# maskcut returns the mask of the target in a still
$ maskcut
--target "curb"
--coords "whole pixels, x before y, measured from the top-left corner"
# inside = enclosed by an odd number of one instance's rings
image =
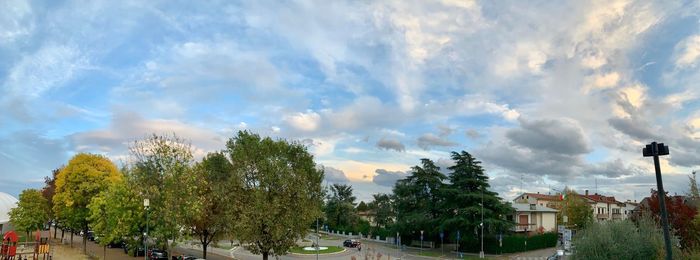
[[[344,247],[343,250],[338,252],[328,253],[319,253],[319,257],[321,255],[325,256],[329,255],[333,255],[343,253],[347,251],[346,247],[345,249]],[[291,253],[290,253],[291,255],[300,256],[313,256],[317,255],[315,253],[309,254]]]

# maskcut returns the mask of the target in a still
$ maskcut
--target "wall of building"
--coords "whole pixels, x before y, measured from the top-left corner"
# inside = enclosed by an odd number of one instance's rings
[[[556,231],[557,227],[556,226],[556,213],[544,212],[540,214],[542,214],[542,227],[543,227],[545,231]]]

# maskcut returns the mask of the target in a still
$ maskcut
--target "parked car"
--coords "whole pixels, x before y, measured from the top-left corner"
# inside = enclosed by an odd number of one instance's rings
[[[95,236],[93,231],[88,231],[86,236],[84,237],[86,238],[90,241],[95,241]]]
[[[343,242],[343,246],[345,247],[349,247],[353,248],[357,247],[361,245],[361,242],[357,240],[353,239],[348,239]]]
[[[148,259],[153,260],[168,260],[168,252],[160,249],[149,249],[148,255]]]
[[[145,250],[143,246],[143,245],[138,244],[136,245],[129,244],[125,244],[123,248],[125,253],[125,254],[136,257],[139,256],[144,256],[145,254]]]
[[[120,240],[116,241],[113,241],[107,244],[107,247],[110,248],[120,248],[124,247],[124,242]]]

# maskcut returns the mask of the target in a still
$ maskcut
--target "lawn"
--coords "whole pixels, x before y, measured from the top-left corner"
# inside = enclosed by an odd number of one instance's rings
[[[340,238],[338,237],[327,235],[325,236],[321,236],[321,239],[328,240],[340,240]]]
[[[328,249],[324,250],[319,250],[319,254],[324,254],[340,252],[344,250],[344,248],[336,246],[328,246]],[[303,250],[303,247],[294,247],[290,249],[291,254],[292,253],[301,254],[316,254],[316,250],[310,251]]]
[[[442,253],[438,252],[426,251],[422,251],[424,252],[419,252],[418,256],[419,255],[422,256],[435,257],[439,257],[443,255]]]

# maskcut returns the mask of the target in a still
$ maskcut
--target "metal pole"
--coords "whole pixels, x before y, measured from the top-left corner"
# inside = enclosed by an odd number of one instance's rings
[[[484,232],[483,234],[484,226],[484,203],[483,198],[484,196],[483,191],[484,189],[482,185],[481,194],[481,245],[480,258],[484,258],[484,251],[483,246]]]
[[[316,260],[320,259],[319,258],[319,221],[317,217],[316,226],[316,230],[317,234],[316,241]]]
[[[147,243],[148,235],[149,229],[148,231],[149,213],[149,209],[150,208],[146,207],[146,232],[144,238],[144,259],[147,260],[148,260],[148,249]],[[138,253],[138,247],[136,250],[136,256]]]
[[[671,245],[667,212],[665,205],[665,192],[663,186],[658,155],[658,147],[655,141],[652,144],[652,148],[654,151],[654,160],[656,177],[659,197],[659,202],[661,210],[663,227],[664,227],[664,236],[666,251],[666,260],[672,260],[672,254]]]

